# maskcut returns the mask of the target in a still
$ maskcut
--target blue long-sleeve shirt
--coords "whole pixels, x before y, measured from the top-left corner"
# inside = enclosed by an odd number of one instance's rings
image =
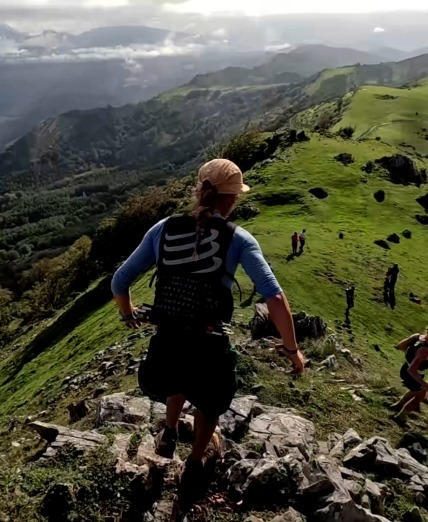
[[[281,293],[282,291],[271,269],[265,260],[257,240],[249,233],[240,227],[236,227],[227,255],[226,264],[227,273],[235,275],[238,265],[241,265],[246,273],[253,282],[258,292],[266,300]],[[166,218],[151,228],[146,234],[138,247],[115,273],[112,282],[112,291],[114,295],[127,295],[131,284],[143,273],[147,272],[150,268],[158,262],[160,245],[164,223]],[[231,288],[233,283],[231,279],[226,277],[223,282],[225,286]]]

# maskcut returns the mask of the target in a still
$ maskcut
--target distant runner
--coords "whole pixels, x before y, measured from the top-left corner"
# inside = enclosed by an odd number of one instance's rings
[[[352,308],[354,308],[355,304],[355,287],[356,286],[352,285],[347,287],[345,291],[346,293],[346,300],[347,304],[346,315],[349,316],[349,313]]]
[[[292,246],[292,251],[293,255],[297,255],[299,239],[299,236],[297,232],[294,232],[294,233],[291,238]]]
[[[306,229],[303,229],[299,236],[300,246],[300,252],[303,253],[305,245],[306,245],[307,238],[307,234]]]
[[[395,288],[400,270],[398,264],[393,264],[388,270],[385,277],[387,287],[390,293],[395,293]]]
[[[406,363],[401,368],[400,375],[404,385],[409,391],[404,395],[400,401],[392,405],[391,409],[398,412],[394,419],[403,421],[406,414],[412,412],[420,412],[420,406],[427,394],[428,388],[428,384],[424,379],[425,375],[424,373],[428,368],[428,329],[424,335],[417,333],[405,339],[398,344],[396,348],[405,352]]]

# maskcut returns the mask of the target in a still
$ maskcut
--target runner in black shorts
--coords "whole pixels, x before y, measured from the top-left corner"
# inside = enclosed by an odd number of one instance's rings
[[[427,394],[428,385],[424,379],[425,375],[424,373],[428,368],[428,330],[424,335],[416,334],[402,341],[397,345],[397,349],[400,349],[406,352],[406,361],[400,371],[400,376],[404,385],[409,391],[404,395],[400,401],[390,407],[399,413],[394,417],[398,420],[402,420],[408,412],[420,412],[420,406]]]

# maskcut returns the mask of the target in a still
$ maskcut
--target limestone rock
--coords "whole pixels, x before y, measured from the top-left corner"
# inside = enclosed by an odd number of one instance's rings
[[[358,433],[354,430],[353,429],[349,429],[344,435],[343,437],[344,447],[347,449],[356,445],[362,442],[362,440]]]
[[[392,183],[405,185],[414,184],[418,186],[426,182],[426,173],[419,171],[414,162],[411,158],[400,154],[397,154],[390,157],[386,156],[382,158],[375,160],[375,163],[380,164],[389,174],[390,180]]]
[[[270,412],[272,413],[264,413],[252,419],[249,426],[249,436],[269,443],[276,453],[280,457],[290,453],[290,449],[296,449],[303,459],[309,460],[316,446],[315,435],[315,428],[312,422],[301,417],[290,410],[283,410],[283,413]]]
[[[101,446],[107,442],[107,438],[99,433],[92,431],[82,431],[74,430],[61,426],[37,421],[29,424],[29,427],[33,429],[39,433],[41,437],[49,443],[48,447],[42,457],[51,457],[55,456],[58,450],[70,445],[83,452],[89,451]]]
[[[329,355],[325,360],[320,363],[321,368],[325,368],[329,370],[336,371],[339,369],[339,364],[335,355]]]
[[[228,477],[230,486],[230,491],[237,496],[241,497],[248,506],[265,506],[280,505],[290,498],[290,494],[295,487],[293,478],[291,475],[288,457],[276,459],[272,457],[268,457],[258,460],[253,460],[245,459],[238,462],[231,467],[228,473]]]
[[[257,400],[257,396],[246,396],[244,397],[239,397],[234,399],[229,409],[220,419],[220,427],[223,435],[236,441],[241,440],[248,430],[249,421],[252,414],[253,408]]]
[[[305,517],[292,508],[289,508],[286,512],[282,514],[277,516],[269,522],[305,522]]]
[[[252,515],[248,517],[247,517],[244,522],[264,522],[263,519],[260,518],[253,515]]]
[[[311,519],[315,522],[390,522],[389,520],[383,517],[373,514],[368,510],[357,504],[351,499],[347,500],[339,498],[325,507],[315,512]]]
[[[111,422],[123,422],[129,424],[135,424],[148,423],[150,419],[151,404],[149,399],[144,397],[135,397],[129,396],[124,393],[119,393],[107,396],[101,398],[97,411],[96,422],[97,427],[108,425]]]

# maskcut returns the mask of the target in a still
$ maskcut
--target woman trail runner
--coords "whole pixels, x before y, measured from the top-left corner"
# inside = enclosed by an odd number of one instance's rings
[[[403,396],[401,400],[391,406],[391,409],[398,412],[394,419],[399,420],[403,420],[406,414],[412,412],[420,412],[420,406],[427,394],[428,388],[428,384],[424,379],[424,373],[428,368],[428,328],[424,335],[417,333],[405,339],[398,344],[396,348],[405,351],[406,363],[401,367],[400,375],[404,385],[410,390]]]
[[[290,358],[298,374],[304,372],[304,358],[297,345],[291,311],[287,299],[268,265],[256,240],[245,230],[230,223],[228,218],[235,206],[239,195],[248,191],[239,168],[229,160],[217,159],[206,164],[200,169],[195,193],[197,201],[194,213],[175,216],[162,220],[149,230],[136,250],[115,274],[112,283],[112,290],[124,321],[131,328],[139,328],[142,324],[138,309],[132,303],[129,288],[138,276],[157,264],[155,300],[150,315],[150,322],[157,325],[157,331],[151,340],[146,360],[140,365],[139,376],[140,387],[152,398],[167,404],[166,427],[156,438],[156,452],[163,457],[172,458],[176,449],[178,421],[186,399],[195,407],[195,438],[191,455],[186,461],[179,488],[177,504],[181,513],[185,513],[201,493],[204,466],[217,457],[220,451],[220,441],[216,430],[219,416],[228,410],[236,391],[236,354],[230,344],[228,332],[224,325],[230,323],[233,311],[232,285],[237,266],[241,265],[267,303],[270,316],[282,338],[282,352]]]

